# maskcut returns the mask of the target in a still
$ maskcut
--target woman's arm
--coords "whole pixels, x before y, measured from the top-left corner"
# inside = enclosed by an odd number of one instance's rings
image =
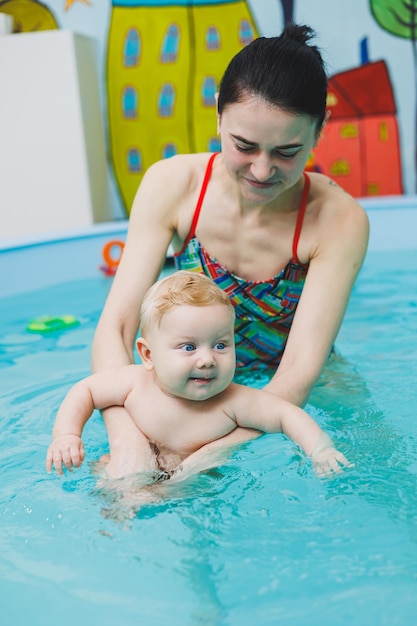
[[[92,356],[92,367],[94,371],[125,365],[134,362],[133,348],[139,325],[140,308],[146,291],[158,278],[166,259],[166,254],[175,230],[176,214],[166,191],[164,180],[167,174],[165,162],[155,163],[147,172],[135,197],[129,221],[128,231],[123,253],[103,310],[98,323],[93,343]]]
[[[92,356],[92,368],[95,372],[109,368],[134,363],[133,347],[138,332],[140,309],[144,295],[148,289],[158,278],[165,262],[167,250],[177,227],[179,208],[183,202],[182,197],[186,194],[189,174],[181,158],[174,158],[153,164],[146,173],[136,195],[130,216],[128,232],[122,257],[97,327],[93,343]],[[111,459],[106,469],[109,476],[115,478],[139,471],[141,460],[148,452],[148,446],[125,410],[119,406],[102,411],[109,441]]]
[[[317,236],[318,244],[312,247],[312,256],[305,284],[279,368],[265,389],[300,406],[304,405],[328,357],[341,325],[355,280],[365,257],[369,233],[368,219],[363,209],[351,198],[338,188],[332,196],[332,203],[338,198],[339,206],[334,215],[327,207],[314,232]],[[304,245],[312,245],[307,241]]]
[[[245,428],[238,427],[222,438],[206,444],[185,458],[176,470],[170,480],[172,482],[179,482],[187,479],[193,475],[224,464],[229,460],[231,453],[235,450],[237,446],[263,435],[261,431]]]

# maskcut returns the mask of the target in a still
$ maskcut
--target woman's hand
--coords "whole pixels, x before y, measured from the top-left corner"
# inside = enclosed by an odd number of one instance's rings
[[[169,480],[170,483],[176,482],[180,482],[187,479],[191,476],[207,470],[211,468],[220,466],[226,463],[229,459],[234,449],[239,445],[256,438],[264,433],[253,429],[238,427],[222,438],[206,444],[186,458],[182,462]]]

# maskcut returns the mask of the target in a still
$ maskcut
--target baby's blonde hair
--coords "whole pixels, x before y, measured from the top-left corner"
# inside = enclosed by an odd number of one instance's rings
[[[216,304],[222,304],[226,306],[234,313],[234,309],[226,293],[207,276],[198,273],[180,270],[156,282],[147,292],[142,303],[140,329],[142,336],[148,332],[153,325],[159,326],[162,318],[168,311],[177,306],[185,305],[198,306],[208,306]]]

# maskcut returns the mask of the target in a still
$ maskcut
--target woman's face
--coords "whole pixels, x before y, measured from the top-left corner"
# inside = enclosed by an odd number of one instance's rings
[[[256,96],[248,95],[244,101],[226,106],[222,113],[218,118],[218,128],[221,138],[223,159],[227,170],[231,176],[238,184],[241,195],[247,202],[259,205],[272,202],[285,191],[291,189],[299,180],[309,155],[317,139],[316,123],[311,116],[288,113]]]

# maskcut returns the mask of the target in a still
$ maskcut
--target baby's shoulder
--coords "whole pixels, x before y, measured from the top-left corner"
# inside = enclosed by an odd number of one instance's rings
[[[246,407],[262,400],[262,399],[266,393],[263,390],[236,383],[231,383],[226,391],[224,398],[225,402],[227,402],[238,412],[242,407]]]

